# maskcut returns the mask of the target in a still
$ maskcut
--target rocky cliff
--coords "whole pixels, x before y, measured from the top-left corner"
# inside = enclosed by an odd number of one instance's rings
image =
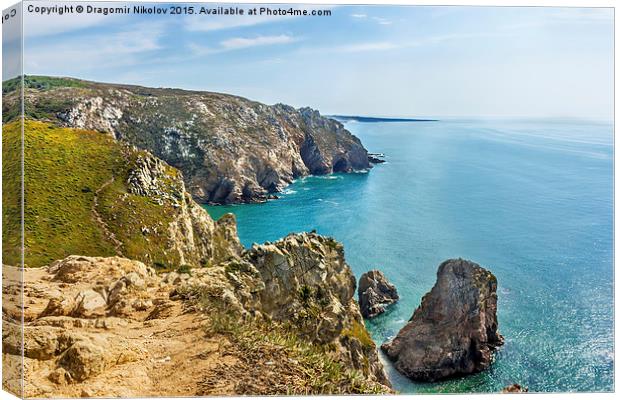
[[[25,196],[24,223],[27,266],[38,267],[73,254],[100,256],[118,255],[141,261],[162,269],[177,268],[184,265],[200,266],[225,260],[239,253],[242,248],[237,238],[234,216],[228,216],[215,223],[202,207],[195,202],[186,190],[184,181],[180,172],[147,152],[118,142],[98,132],[57,127],[49,123],[25,120],[24,152]],[[16,183],[3,188],[3,199],[7,205],[18,204],[21,167],[18,159],[21,130],[19,123],[15,122],[3,126],[3,145],[6,157],[3,161],[4,180]],[[19,207],[3,207],[3,246],[5,263],[16,264],[20,258],[20,212]]]
[[[382,384],[390,385],[377,355],[376,347],[365,328],[360,309],[354,298],[356,284],[354,275],[345,260],[343,246],[333,239],[311,234],[290,235],[276,242],[253,246],[244,256],[259,272],[265,287],[260,293],[262,312],[271,318],[281,321],[287,321],[295,326],[295,331],[313,342],[324,344],[332,344],[343,361],[375,379]]]
[[[24,237],[26,266],[24,273],[23,292],[25,307],[21,309],[22,285],[18,264],[20,260],[19,207],[3,207],[3,246],[3,306],[3,386],[19,394],[21,335],[19,324],[23,313],[25,397],[128,396],[179,396],[233,394],[390,393],[386,376],[353,297],[356,281],[345,261],[342,245],[331,239],[314,234],[291,235],[279,241],[243,249],[237,236],[234,216],[228,214],[216,221],[187,194],[181,172],[149,153],[94,131],[59,127],[50,123],[26,120],[24,125],[25,181]],[[3,177],[14,184],[3,187],[3,204],[19,204],[21,124],[14,122],[3,126]]]
[[[400,372],[414,380],[433,381],[450,377],[478,372],[489,367],[493,356],[493,351],[503,343],[503,338],[499,333],[496,313],[497,309],[497,280],[492,273],[472,262],[460,259],[444,261],[438,269],[436,282],[431,291],[424,296],[421,304],[415,311],[411,319],[393,339],[383,344],[382,348]]]
[[[134,86],[97,83],[65,78],[26,77],[25,111],[28,118],[50,121],[62,126],[106,132],[117,139],[147,150],[183,172],[188,190],[199,203],[217,203],[252,202],[264,200],[269,193],[278,192],[296,178],[311,174],[325,174],[370,168],[367,152],[357,137],[346,130],[340,122],[321,116],[318,111],[307,108],[296,109],[282,104],[270,106],[231,95],[173,89],[157,89]],[[5,123],[15,115],[9,112],[20,98],[12,82],[4,82]]]
[[[315,235],[290,235],[279,242],[255,247],[242,257],[208,267],[161,274],[140,262],[118,257],[94,257],[72,256],[38,269],[27,269],[24,273],[24,296],[28,304],[24,311],[24,363],[26,376],[25,397],[119,397],[216,395],[229,394],[296,394],[383,393],[391,391],[374,344],[368,336],[358,308],[352,297],[355,287],[352,273],[342,258],[342,247],[332,240]],[[9,306],[16,303],[20,284],[12,267],[4,266],[4,299],[3,359],[8,371],[20,363],[21,332],[18,323],[21,310]],[[8,373],[3,383],[8,390],[18,390],[19,380]]]

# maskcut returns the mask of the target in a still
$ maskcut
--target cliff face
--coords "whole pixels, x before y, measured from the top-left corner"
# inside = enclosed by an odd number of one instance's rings
[[[145,151],[124,145],[98,132],[56,127],[48,123],[27,120],[24,127],[25,153],[25,195],[28,200],[25,205],[24,220],[26,251],[25,264],[31,267],[38,267],[73,254],[100,256],[118,255],[141,261],[159,268],[176,268],[183,265],[200,266],[225,260],[240,253],[242,248],[236,235],[236,226],[233,215],[215,223],[203,208],[195,202],[186,190],[182,175],[179,171]],[[5,263],[18,264],[20,257],[19,208],[4,207],[3,243]],[[3,126],[3,145],[5,149],[14,149],[19,143],[22,128],[15,122]],[[8,157],[2,169],[7,181],[19,183],[21,166]],[[8,185],[3,194],[7,204],[18,204],[20,185]]]
[[[97,132],[57,126],[27,119],[25,127],[25,263],[31,267],[24,270],[24,331],[26,397],[173,396],[237,394],[281,394],[382,393],[390,391],[381,363],[353,298],[356,284],[339,242],[313,234],[299,234],[244,250],[239,243],[234,216],[228,214],[216,221],[187,194],[181,172],[149,153]],[[3,267],[3,359],[6,371],[3,387],[19,393],[21,286],[19,270],[9,265]],[[3,226],[4,263],[19,263],[19,223]],[[14,122],[3,126],[3,149],[15,149],[21,134],[20,124]],[[3,157],[4,179],[19,183],[20,164],[10,157]],[[7,204],[17,204],[19,184],[2,192]],[[19,221],[19,209],[3,208],[5,221]]]
[[[258,269],[265,288],[260,291],[261,311],[270,318],[294,324],[296,332],[315,343],[334,345],[339,358],[348,365],[352,365],[381,384],[390,385],[378,357],[376,347],[365,328],[358,304],[354,300],[355,286],[355,277],[345,260],[343,246],[333,239],[314,234],[288,235],[277,242],[253,246],[243,257]]]
[[[340,122],[321,116],[318,111],[307,108],[297,109],[281,104],[270,106],[239,97],[217,93],[186,91],[175,89],[155,89],[133,86],[95,83],[71,79],[38,77],[39,81],[53,83],[47,85],[35,84],[32,78],[27,78],[25,94],[26,117],[53,121],[63,126],[107,132],[119,139],[152,153],[183,172],[188,190],[199,203],[213,203],[254,202],[264,200],[268,193],[278,192],[296,178],[311,174],[324,174],[370,168],[367,151],[356,137],[346,130]],[[8,90],[3,99],[8,110],[17,100],[17,92]]]
[[[400,372],[414,380],[434,381],[454,376],[479,372],[489,367],[492,361],[494,350],[503,344],[503,337],[499,334],[497,316],[497,280],[492,273],[472,262],[460,259],[444,261],[438,268],[437,281],[430,292],[426,294],[410,320],[393,339],[385,343],[381,347]]]

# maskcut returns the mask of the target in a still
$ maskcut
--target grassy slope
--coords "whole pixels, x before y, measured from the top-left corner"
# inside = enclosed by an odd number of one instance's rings
[[[134,159],[142,152],[136,151],[128,155],[128,159],[123,166],[120,174],[121,178],[117,179],[100,192],[98,210],[103,218],[114,232],[117,239],[123,243],[123,254],[155,266],[159,268],[172,269],[179,267],[180,261],[177,254],[165,250],[168,239],[167,230],[168,225],[176,211],[168,201],[160,205],[152,198],[128,194],[125,183]],[[176,177],[181,181],[180,172],[172,167],[167,167],[167,174],[172,177]],[[167,186],[167,191],[176,192],[179,188],[173,188],[173,181],[168,181]],[[146,236],[140,231],[143,226],[153,233]]]
[[[24,185],[25,195],[25,264],[29,266],[40,266],[57,259],[73,254],[110,256],[115,254],[113,245],[107,241],[98,225],[94,223],[91,211],[95,190],[105,183],[124,162],[119,148],[112,145],[112,139],[99,133],[58,128],[41,122],[25,121],[25,139]],[[18,228],[11,224],[8,231],[3,231],[3,240],[9,244],[9,249],[5,253],[5,263],[14,264],[18,263],[19,249],[10,245],[19,235]],[[8,154],[18,147],[19,123],[12,123],[4,126],[3,146],[9,146]],[[5,180],[18,187],[19,179],[18,164],[5,165]],[[13,221],[18,220],[18,209],[4,208],[3,213],[6,220]],[[9,204],[15,203],[16,189],[12,188],[5,195]]]
[[[167,240],[166,228],[174,211],[169,204],[159,205],[150,198],[128,194],[125,185],[128,172],[138,152],[127,150],[103,133],[58,127],[47,123],[26,120],[25,128],[25,265],[35,268],[72,254],[95,256],[111,256],[116,254],[114,243],[108,238],[92,211],[95,192],[114,177],[114,181],[101,191],[97,210],[110,230],[124,244],[121,248],[122,255],[152,264],[156,262],[169,268],[178,267],[178,255],[166,254],[163,248]],[[20,175],[19,152],[20,128],[19,120],[3,126],[3,233],[4,263],[19,265],[19,211]],[[141,227],[147,227],[152,233],[147,239],[141,232]],[[179,172],[170,167],[170,177],[177,177]]]
[[[20,121],[16,121],[8,125],[4,126],[2,132],[2,142],[3,146],[2,163],[3,172],[2,187],[2,199],[3,203],[2,214],[3,260],[5,264],[19,265],[20,261],[20,232],[21,174],[21,126]]]

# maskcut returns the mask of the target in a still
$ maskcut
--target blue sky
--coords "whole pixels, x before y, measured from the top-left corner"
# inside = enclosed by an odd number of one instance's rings
[[[503,116],[613,118],[613,13],[611,9],[472,7],[339,6],[331,8],[332,16],[323,17],[135,16],[70,15],[46,17],[25,13],[25,47],[24,68],[26,73],[77,77],[90,80],[216,91],[236,94],[270,104],[281,102],[298,107],[309,105],[325,113],[389,116]]]

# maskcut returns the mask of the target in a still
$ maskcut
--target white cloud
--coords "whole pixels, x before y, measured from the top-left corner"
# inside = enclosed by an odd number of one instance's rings
[[[309,54],[322,53],[350,53],[367,52],[386,51],[398,49],[419,47],[439,44],[444,42],[488,36],[487,34],[475,33],[460,33],[456,34],[452,34],[429,36],[413,40],[398,42],[387,41],[367,42],[340,44],[329,47],[312,47],[300,49],[301,53]]]
[[[191,31],[206,32],[227,29],[251,26],[272,22],[282,21],[283,20],[293,18],[289,16],[279,16],[275,17],[261,16],[229,16],[227,17],[206,19],[199,16],[192,16],[187,18],[185,28],[186,30]]]
[[[383,25],[391,25],[392,23],[392,21],[384,18],[378,17],[373,17],[373,20],[377,22],[378,24]]]
[[[289,35],[281,34],[282,35],[267,36],[243,37],[238,37],[227,39],[222,41],[215,47],[194,43],[189,43],[187,46],[193,55],[198,56],[203,56],[217,54],[235,50],[253,47],[283,44],[293,43],[301,39]]]
[[[613,24],[613,9],[609,8],[549,8],[546,13],[533,16],[511,24],[503,25],[502,29],[506,31],[541,28],[549,26],[569,24],[573,26],[600,24]]]
[[[378,51],[382,51],[395,49],[402,46],[391,42],[368,42],[366,43],[359,43],[340,46],[335,47],[334,50],[338,52],[357,52]]]
[[[365,14],[351,14],[351,17],[355,18],[364,19],[362,18],[367,18],[367,15]]]
[[[283,44],[295,42],[297,40],[293,37],[288,35],[278,35],[276,36],[259,36],[252,38],[233,38],[225,40],[220,43],[224,49],[238,49],[250,47],[279,44]]]
[[[554,20],[558,22],[568,22],[572,23],[577,22],[583,23],[604,21],[611,22],[613,21],[613,8],[558,8],[556,9],[552,9],[551,15]]]
[[[78,75],[83,72],[96,69],[129,66],[145,62],[144,55],[149,52],[161,49],[159,40],[164,34],[167,28],[167,24],[162,22],[156,23],[145,23],[133,25],[131,29],[126,30],[109,35],[76,36],[65,40],[52,47],[45,44],[38,44],[34,41],[25,47],[24,68],[26,74],[41,73],[63,75]]]
[[[203,56],[220,53],[223,50],[202,45],[195,43],[190,43],[186,46],[194,56]]]

